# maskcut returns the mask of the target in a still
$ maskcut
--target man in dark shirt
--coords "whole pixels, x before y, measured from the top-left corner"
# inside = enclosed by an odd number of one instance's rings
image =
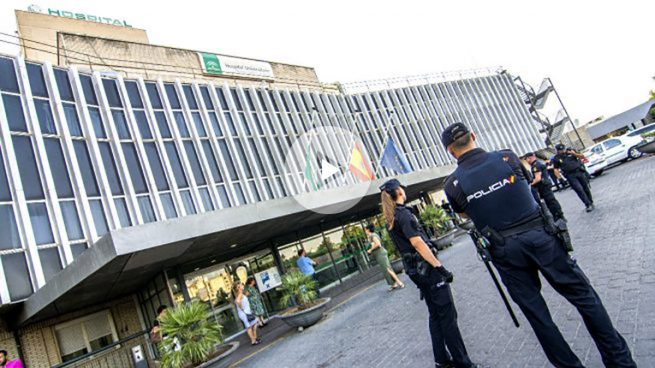
[[[552,190],[552,182],[547,171],[547,166],[537,158],[534,152],[530,152],[524,156],[526,161],[531,167],[531,171],[533,175],[533,179],[530,185],[536,189],[541,199],[543,199],[550,212],[553,216],[554,221],[564,218],[563,211]]]
[[[593,211],[595,208],[592,195],[590,189],[588,178],[583,162],[584,156],[570,149],[566,149],[563,144],[556,145],[557,153],[553,160],[554,171],[558,181],[561,177],[562,172],[569,183],[578,196],[585,205],[587,213]]]
[[[574,259],[569,256],[562,241],[546,229],[537,203],[533,197],[517,156],[510,150],[487,152],[475,146],[476,137],[464,124],[458,123],[446,128],[442,134],[442,142],[450,154],[457,158],[457,169],[445,181],[445,193],[454,210],[471,218],[475,226],[484,234],[489,234],[491,258],[510,295],[520,308],[531,325],[549,361],[556,367],[584,367],[554,323],[542,294],[539,273],[550,283],[553,288],[577,308],[601,355],[604,364],[608,367],[636,367],[625,340],[615,329],[599,297]]]

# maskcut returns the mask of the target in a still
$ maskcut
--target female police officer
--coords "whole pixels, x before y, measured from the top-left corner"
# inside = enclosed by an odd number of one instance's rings
[[[454,275],[445,269],[428,245],[429,241],[417,219],[409,208],[404,205],[406,199],[405,192],[399,181],[395,179],[391,179],[381,186],[381,195],[382,209],[391,238],[399,252],[403,255],[403,261],[406,273],[421,291],[421,295],[425,299],[429,313],[429,325],[435,362],[435,367],[453,367],[462,368],[479,367],[472,363],[467,354],[457,323],[457,315],[449,285]]]
[[[531,325],[547,357],[555,367],[582,367],[582,363],[571,349],[552,319],[545,301],[540,291],[539,271],[553,288],[576,307],[599,350],[604,364],[608,367],[637,367],[622,336],[616,331],[599,297],[582,271],[567,253],[559,238],[547,231],[538,207],[523,176],[517,156],[510,150],[490,152],[475,147],[475,136],[463,123],[456,123],[446,128],[442,134],[442,143],[457,160],[458,168],[445,182],[445,192],[454,210],[471,218],[477,228],[485,235],[490,234],[492,260],[512,298],[519,306]]]

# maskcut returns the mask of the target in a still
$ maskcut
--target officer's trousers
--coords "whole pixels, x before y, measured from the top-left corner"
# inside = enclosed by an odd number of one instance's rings
[[[604,364],[608,367],[636,367],[626,343],[622,336],[615,329],[599,297],[583,272],[565,251],[558,238],[549,234],[543,229],[534,229],[505,238],[505,245],[494,245],[492,249],[492,258],[511,297],[519,306],[532,327],[549,361],[556,367],[584,367],[573,352],[552,319],[545,301],[541,293],[540,272],[553,288],[577,308],[602,357]]]
[[[457,322],[457,314],[449,284],[445,283],[442,276],[435,270],[431,270],[429,277],[422,277],[418,275],[409,275],[413,282],[419,287],[428,307],[429,315],[429,328],[431,336],[435,363],[444,364],[452,361],[457,368],[467,368],[473,365],[467,353]]]
[[[593,200],[587,176],[584,172],[579,171],[579,172],[568,174],[566,177],[572,188],[576,193],[581,200],[587,207],[593,204]]]
[[[564,217],[562,209],[560,205],[550,187],[540,186],[538,188],[538,192],[540,196],[545,202],[555,221],[559,219]]]

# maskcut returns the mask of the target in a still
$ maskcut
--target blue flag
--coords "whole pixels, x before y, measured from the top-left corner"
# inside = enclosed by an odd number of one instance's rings
[[[404,174],[408,173],[412,171],[412,169],[409,163],[405,157],[397,148],[390,136],[388,139],[381,158],[380,161],[380,165],[385,168],[393,170],[399,173]]]

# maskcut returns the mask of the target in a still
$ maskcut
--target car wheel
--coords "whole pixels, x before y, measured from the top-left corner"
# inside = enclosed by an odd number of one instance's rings
[[[643,154],[643,153],[638,150],[636,146],[634,146],[629,149],[628,154],[629,158],[634,159],[640,158]]]
[[[595,173],[591,175],[594,177],[597,177],[601,175],[604,171],[604,169],[600,169],[602,170],[599,170],[595,172],[593,172]]]

